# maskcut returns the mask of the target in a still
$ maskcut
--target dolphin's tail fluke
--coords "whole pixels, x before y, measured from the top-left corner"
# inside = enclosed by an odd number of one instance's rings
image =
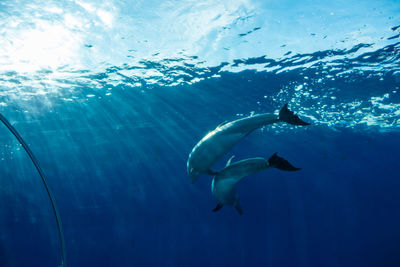
[[[283,158],[278,156],[277,153],[274,153],[268,160],[269,165],[275,168],[286,171],[297,171],[301,169],[299,168],[297,168],[292,165],[288,161]]]
[[[279,113],[279,120],[293,125],[300,125],[302,126],[309,125],[311,124],[302,120],[296,115],[295,116],[294,112],[289,110],[288,108],[288,104],[285,104],[282,108]]]

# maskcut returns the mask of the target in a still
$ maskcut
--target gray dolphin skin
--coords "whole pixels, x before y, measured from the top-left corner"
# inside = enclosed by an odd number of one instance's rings
[[[187,171],[193,184],[197,180],[200,175],[206,174],[215,175],[216,173],[210,169],[219,160],[241,140],[255,130],[264,126],[267,125],[279,122],[284,122],[295,125],[309,125],[309,123],[303,121],[288,108],[286,103],[280,111],[278,116],[274,114],[266,113],[247,117],[222,124],[202,138],[193,149],[190,154],[187,163]]]
[[[212,181],[211,188],[213,195],[218,202],[217,206],[213,210],[214,212],[220,210],[225,205],[230,205],[234,206],[241,216],[242,214],[242,209],[239,203],[239,198],[236,191],[236,184],[245,177],[254,173],[262,171],[271,168],[275,168],[287,171],[296,171],[300,169],[293,166],[286,160],[280,157],[275,152],[268,160],[260,157],[256,158],[251,158],[243,160],[230,164],[233,157],[228,161],[226,167],[215,175]]]

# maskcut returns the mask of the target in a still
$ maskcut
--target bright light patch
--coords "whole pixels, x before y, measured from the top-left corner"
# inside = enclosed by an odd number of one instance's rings
[[[73,14],[66,14],[64,17],[65,22],[65,26],[72,28],[76,27],[78,28],[82,28],[83,26],[82,20],[77,17],[72,15]]]
[[[53,13],[59,14],[63,13],[63,10],[61,8],[55,7],[46,7],[44,10],[48,12]]]
[[[113,18],[112,14],[111,13],[100,9],[100,10],[97,11],[97,14],[101,20],[106,26],[110,27],[112,26]]]
[[[20,32],[13,41],[6,49],[7,52],[8,64],[3,65],[0,70],[6,70],[11,69],[20,72],[32,72],[44,69],[48,69],[55,70],[57,67],[69,64],[73,62],[77,64],[76,57],[77,51],[81,43],[79,35],[73,33],[63,26],[61,25],[51,25],[49,22],[39,21],[34,29],[28,29]]]
[[[96,10],[91,4],[82,2],[80,1],[75,1],[75,2],[89,12],[94,12]]]

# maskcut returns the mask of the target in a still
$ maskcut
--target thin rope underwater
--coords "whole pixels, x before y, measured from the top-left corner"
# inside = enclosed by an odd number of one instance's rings
[[[8,128],[21,144],[32,161],[41,178],[50,200],[52,206],[53,212],[55,216],[59,235],[61,249],[62,251],[62,263],[60,267],[67,267],[66,260],[66,251],[64,238],[62,224],[56,204],[56,202],[52,192],[48,184],[46,177],[33,153],[18,132],[0,112],[0,119],[4,124]]]

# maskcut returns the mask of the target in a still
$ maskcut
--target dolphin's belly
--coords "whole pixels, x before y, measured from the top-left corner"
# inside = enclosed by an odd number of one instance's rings
[[[215,179],[214,177],[212,184],[212,193],[213,195],[220,204],[227,205],[233,205],[237,199],[237,196],[235,188],[236,183],[235,179]]]
[[[220,158],[224,155],[238,142],[245,136],[241,133],[227,133],[219,132],[212,135],[208,135],[204,138],[196,145],[192,151],[189,156],[188,163],[188,169],[193,168],[204,173],[208,171]]]

